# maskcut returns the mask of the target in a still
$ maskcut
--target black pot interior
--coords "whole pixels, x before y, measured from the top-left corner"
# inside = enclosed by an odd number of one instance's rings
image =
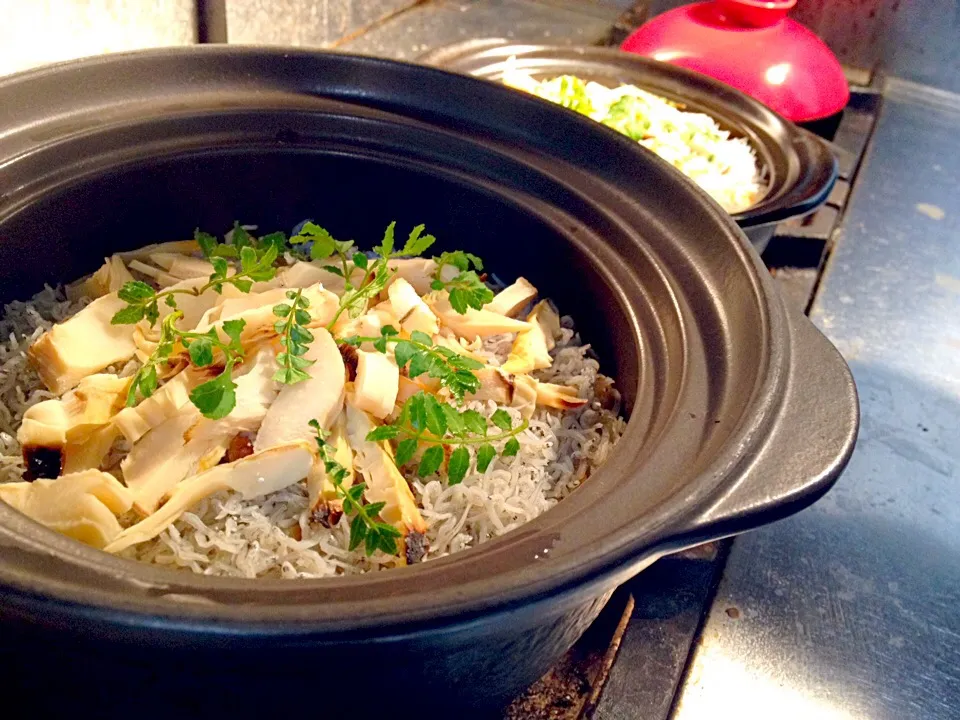
[[[626,397],[631,416],[627,433],[605,467],[561,504],[520,530],[452,558],[368,577],[312,581],[247,581],[200,577],[141,565],[83,548],[0,506],[0,584],[156,616],[207,617],[214,601],[218,622],[282,622],[344,631],[449,618],[574,587],[642,563],[666,543],[679,542],[697,511],[725,488],[727,470],[708,473],[718,462],[727,469],[765,420],[753,405],[771,390],[769,368],[778,362],[777,328],[755,259],[727,217],[663,164],[592,123],[502,88],[414,66],[335,56],[221,51],[187,57],[197,76],[248,78],[246,62],[286,77],[349,76],[349,92],[340,92],[332,80],[331,102],[305,90],[283,100],[224,86],[162,110],[117,112],[108,123],[75,123],[73,132],[52,121],[44,138],[18,145],[29,149],[7,159],[0,201],[0,286],[4,300],[27,297],[46,283],[66,282],[91,271],[111,252],[190,235],[195,227],[222,232],[235,220],[288,231],[303,218],[312,218],[339,236],[372,247],[392,219],[401,231],[423,221],[438,238],[437,248],[475,251],[505,281],[523,274],[572,317]],[[504,125],[495,133],[461,132],[456,118],[444,126],[409,108],[446,90],[459,96],[481,126]],[[163,78],[174,53],[144,63],[145,77]],[[415,100],[369,98],[389,86],[402,86]],[[578,134],[579,146],[550,154],[556,139]],[[528,126],[514,130],[510,116],[525,116]],[[520,134],[534,128],[535,143],[523,145]],[[548,563],[533,561],[545,547],[552,549]],[[406,113],[372,110],[392,103]],[[351,92],[364,97],[358,105],[345,102]],[[403,81],[430,81],[419,91]]]
[[[773,223],[809,212],[825,201],[837,177],[836,162],[826,145],[813,135],[797,127],[757,101],[725,84],[703,75],[640,56],[605,48],[513,45],[501,40],[469,41],[432,51],[421,58],[422,62],[486,79],[501,82],[508,62],[538,79],[547,79],[568,74],[611,87],[623,84],[632,84],[675,102],[684,109],[708,114],[734,136],[746,138],[755,151],[766,188],[765,194],[750,208],[732,215],[744,228]]]

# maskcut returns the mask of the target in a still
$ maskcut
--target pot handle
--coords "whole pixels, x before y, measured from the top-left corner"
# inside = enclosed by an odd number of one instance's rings
[[[790,515],[813,503],[830,489],[848,462],[855,446],[859,425],[859,403],[851,372],[840,353],[806,317],[794,310],[787,310],[787,317],[793,356],[785,386],[785,393],[771,436],[754,457],[745,459],[749,464],[740,481],[719,498],[700,517],[699,532],[716,538],[753,528]]]

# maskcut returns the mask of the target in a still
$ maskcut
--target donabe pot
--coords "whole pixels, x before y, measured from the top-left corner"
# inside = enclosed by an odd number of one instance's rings
[[[660,160],[584,118],[497,85],[431,68],[348,55],[230,47],[197,47],[104,57],[50,67],[0,80],[0,275],[3,299],[26,298],[43,285],[89,274],[109,253],[240,221],[286,230],[305,217],[316,218],[338,236],[374,240],[392,219],[402,228],[424,221],[439,245],[476,252],[503,279],[523,274],[574,318],[625,396],[630,418],[626,433],[604,467],[555,508],[515,532],[460,554],[395,571],[318,581],[251,581],[195,576],[116,558],[57,535],[0,503],[0,602],[7,669],[40,705],[61,703],[63,686],[97,698],[97,710],[247,710],[265,702],[285,711],[327,711],[345,704],[357,712],[417,716],[436,708],[474,709],[500,706],[548,669],[596,617],[613,588],[668,551],[774,521],[811,503],[830,487],[852,451],[859,418],[855,390],[844,361],[804,316],[787,309],[743,235],[726,214]]]
[[[701,74],[648,58],[607,48],[517,45],[498,38],[466,41],[434,50],[421,57],[420,62],[500,82],[509,59],[514,58],[513,65],[541,80],[567,74],[613,87],[622,84],[632,84],[681,104],[686,109],[708,114],[734,136],[746,138],[754,149],[763,171],[766,190],[761,199],[747,209],[732,215],[760,253],[772,237],[776,223],[809,213],[826,201],[838,175],[837,162],[827,145],[815,135],[795,125],[753,98],[721,82]]]

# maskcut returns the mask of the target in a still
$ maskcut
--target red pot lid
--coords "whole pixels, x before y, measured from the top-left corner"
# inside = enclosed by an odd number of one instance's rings
[[[833,53],[813,32],[786,16],[797,0],[714,0],[681,7],[659,15],[641,27],[625,40],[620,49],[694,70],[722,81],[752,96],[790,120],[809,121],[829,116],[841,110],[849,100],[849,89],[842,68]]]

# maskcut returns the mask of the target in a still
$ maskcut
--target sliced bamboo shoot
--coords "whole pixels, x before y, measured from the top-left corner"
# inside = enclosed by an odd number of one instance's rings
[[[426,258],[402,258],[388,261],[388,268],[395,273],[389,281],[388,287],[401,278],[405,280],[414,288],[418,295],[422,296],[430,292],[433,279],[438,266],[434,260]]]
[[[395,362],[383,353],[358,350],[356,376],[354,384],[354,401],[357,407],[379,419],[385,418],[393,411],[399,389],[399,370]]]
[[[0,484],[0,498],[27,516],[51,529],[97,548],[102,548],[118,536],[122,529],[115,516],[130,510],[132,499],[129,491],[111,475],[97,470],[88,470],[82,472],[64,475],[54,480],[41,479],[30,482]]]
[[[81,440],[68,442],[63,451],[63,471],[64,475],[92,469],[99,469],[104,460],[120,436],[120,432],[112,422],[100,428]]]
[[[166,503],[150,516],[123,531],[104,548],[108,552],[116,553],[136,544],[150,540],[155,537],[174,522],[186,511],[207,497],[222,490],[232,490],[240,494],[245,499],[251,499],[281,490],[307,477],[315,456],[306,443],[297,444],[276,447],[254,454],[233,462],[219,465],[183,481],[176,486]]]
[[[136,346],[133,338],[135,325],[113,325],[110,321],[117,312],[127,306],[114,292],[92,302],[71,318],[56,325],[44,334],[28,349],[28,357],[46,386],[59,395],[74,387],[84,378],[114,363],[126,362],[133,356]]]
[[[257,342],[276,333],[274,325],[278,318],[273,314],[273,307],[278,303],[274,300],[260,298],[262,304],[228,316],[220,311],[222,306],[215,306],[208,311],[197,325],[196,332],[205,332],[212,327],[217,329],[222,339],[228,339],[221,329],[224,321],[243,319],[246,324],[241,335],[241,342],[246,345]],[[303,290],[303,295],[310,303],[308,310],[311,316],[310,328],[325,326],[330,322],[339,304],[339,298],[319,285],[315,285]]]
[[[425,295],[424,300],[443,325],[451,329],[458,335],[468,340],[472,340],[476,337],[484,338],[499,334],[521,332],[530,328],[529,323],[513,319],[486,309],[480,310],[468,308],[465,314],[459,314],[451,306],[446,292],[436,292]]]
[[[298,261],[291,266],[280,271],[277,276],[279,280],[278,285],[285,288],[292,289],[307,287],[319,283],[326,289],[339,295],[343,294],[345,287],[344,279],[340,276],[325,269],[319,264],[302,261]],[[352,268],[351,273],[351,281],[354,286],[359,285],[365,272],[362,268]],[[323,265],[332,265],[331,261],[323,261]]]
[[[123,252],[116,254],[125,262],[129,262],[134,259],[143,261],[149,259],[152,254],[159,253],[174,253],[188,255],[200,252],[199,244],[194,240],[188,240],[172,241],[148,245],[135,250]]]
[[[82,442],[93,433],[110,422],[115,415],[123,409],[130,380],[111,374],[94,374],[83,379],[74,390],[67,392],[62,398],[46,400],[28,408],[24,414],[22,423],[17,433],[17,439],[25,450],[32,447],[62,448],[69,442]]]
[[[254,452],[261,452],[271,447],[297,441],[311,442],[314,432],[309,425],[309,420],[316,419],[324,429],[328,429],[342,409],[345,379],[345,369],[342,357],[330,333],[321,327],[313,331],[314,339],[310,344],[304,357],[315,362],[305,370],[311,379],[284,386],[264,418],[254,443]]]
[[[504,372],[513,373],[529,373],[535,370],[549,368],[552,364],[552,358],[548,352],[555,344],[549,324],[541,321],[539,315],[551,313],[550,306],[540,303],[527,317],[527,321],[530,325],[530,330],[518,333],[516,337],[507,360],[501,367]]]
[[[316,512],[323,503],[336,505],[330,509],[339,510],[338,495],[334,484],[327,474],[323,462],[318,458],[314,464],[307,479],[307,487],[310,510]],[[341,484],[344,489],[351,487],[354,483],[355,475],[353,461],[353,454],[346,436],[346,424],[345,413],[341,411],[333,425],[327,441],[334,449],[334,460],[342,466],[347,472],[346,477],[342,480]]]
[[[128,265],[129,269],[137,272],[146,277],[150,278],[162,289],[168,288],[183,280],[157,267],[135,259],[130,261]]]
[[[76,300],[82,297],[98,298],[109,293],[116,292],[126,283],[134,279],[127,269],[122,259],[117,254],[105,259],[105,263],[92,275],[84,280],[72,283],[66,287],[66,293],[69,299]]]
[[[185,404],[178,413],[153,428],[138,441],[121,464],[125,482],[134,491],[134,508],[143,515],[152,513],[166,494],[185,478],[219,461],[225,453],[231,440],[238,432],[256,432],[277,395],[277,385],[271,377],[277,368],[272,348],[262,348],[252,360],[247,362],[236,378],[236,405],[229,415],[219,420],[204,419],[192,404]]]
[[[538,382],[536,389],[537,391],[537,404],[563,410],[569,410],[579,408],[586,404],[588,400],[584,398],[580,398],[575,387],[554,384],[548,383]]]
[[[188,369],[173,377],[149,397],[142,400],[138,405],[122,409],[114,419],[114,424],[127,440],[134,443],[155,427],[177,414],[189,401],[189,393],[203,378],[193,369]]]
[[[386,503],[380,515],[383,521],[392,524],[405,536],[410,532],[425,533],[426,526],[409,485],[396,466],[388,443],[379,443],[366,440],[367,435],[376,427],[369,415],[348,400],[346,407],[347,437],[356,454],[355,469],[362,474],[366,483],[365,497],[369,503],[382,502]]]
[[[182,279],[202,278],[206,280],[214,273],[213,265],[208,260],[176,253],[158,252],[150,255],[150,261],[167,271],[170,275]]]
[[[418,331],[431,335],[437,334],[439,330],[439,320],[417,293],[413,286],[403,278],[397,278],[388,288],[389,303],[394,316],[399,319],[401,327],[407,333]]]
[[[556,344],[556,340],[560,338],[561,334],[561,326],[559,313],[556,308],[550,300],[546,299],[536,304],[530,314],[528,315],[527,320],[539,324],[546,338],[547,350],[553,350]]]
[[[484,306],[484,310],[510,317],[514,316],[537,296],[537,289],[523,277],[518,277],[515,282],[500,292],[488,303]]]
[[[513,377],[513,392],[510,401],[510,406],[519,410],[522,418],[528,420],[532,417],[536,409],[539,383],[536,379],[528,375],[517,375]]]

